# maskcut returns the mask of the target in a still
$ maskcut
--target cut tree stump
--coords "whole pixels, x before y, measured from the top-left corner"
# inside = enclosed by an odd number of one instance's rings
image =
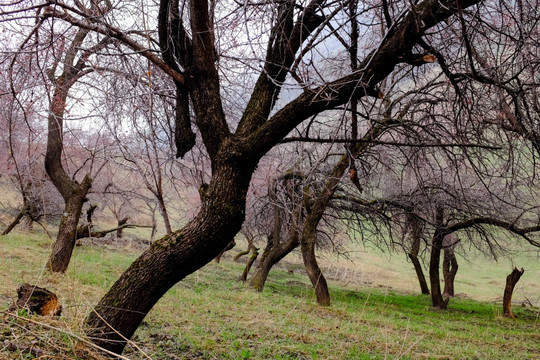
[[[515,267],[512,272],[507,276],[506,280],[506,284],[503,297],[503,315],[510,318],[515,318],[515,317],[511,309],[511,302],[514,288],[517,283],[523,274],[524,273],[524,269],[519,270]]]
[[[33,313],[44,316],[46,315],[59,316],[61,312],[62,308],[58,301],[57,295],[47,289],[26,283],[21,285],[17,291],[18,297],[16,304],[16,308],[23,309],[27,309]]]

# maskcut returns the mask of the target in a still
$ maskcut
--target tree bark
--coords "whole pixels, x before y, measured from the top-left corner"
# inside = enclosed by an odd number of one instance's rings
[[[129,220],[129,217],[125,217],[119,220],[118,221],[117,227],[118,227],[116,234],[116,236],[118,239],[122,239],[123,237],[123,229],[126,227],[123,225],[126,225],[128,220]]]
[[[436,229],[432,241],[432,246],[430,260],[430,267],[429,271],[430,279],[432,303],[433,307],[444,310],[447,308],[449,298],[448,300],[444,300],[441,292],[440,281],[440,260],[443,241],[446,234],[441,230],[443,225],[443,209],[437,206],[435,219]]]
[[[272,267],[280,261],[287,255],[293,251],[299,244],[298,236],[296,233],[288,237],[288,241],[280,244],[269,243],[263,252],[261,259],[254,275],[251,279],[249,285],[253,288],[260,292],[262,292],[264,288],[268,275]]]
[[[82,211],[83,204],[86,200],[86,196],[91,186],[92,180],[87,176],[80,185],[76,185],[70,195],[66,200],[64,212],[61,218],[57,237],[47,265],[50,270],[54,272],[65,272],[68,267],[77,237],[78,224]]]
[[[506,283],[503,298],[503,312],[504,316],[511,318],[515,318],[511,308],[511,302],[514,288],[517,283],[520,279],[524,272],[524,269],[519,270],[515,267],[512,272],[508,275],[506,279]]]
[[[210,184],[202,201],[202,207],[197,216],[182,229],[155,241],[121,276],[90,314],[86,321],[89,336],[97,344],[116,353],[121,353],[126,343],[126,339],[131,337],[148,312],[169,288],[185,277],[205,265],[218,255],[231,241],[239,230],[244,219],[245,199],[253,168],[248,167],[245,162],[231,164],[226,162],[216,168]]]
[[[250,248],[251,252],[251,256],[247,259],[246,265],[241,275],[240,279],[243,283],[244,282],[246,281],[249,273],[253,264],[257,258],[259,254],[258,250],[253,244]]]
[[[304,263],[307,274],[313,286],[318,304],[322,306],[330,306],[330,297],[327,282],[317,262],[315,252],[315,229],[310,229],[307,235],[303,235],[301,243],[301,250]]]
[[[445,248],[444,247],[443,267],[442,265],[443,270],[444,286],[443,297],[455,297],[454,287],[455,277],[457,273],[458,269],[458,265],[457,260],[455,254],[453,245]]]
[[[420,236],[416,237],[413,237],[413,241],[412,245],[411,250],[408,255],[414,267],[420,287],[421,293],[425,295],[429,295],[430,293],[420,260],[419,260],[418,256],[420,245]]]

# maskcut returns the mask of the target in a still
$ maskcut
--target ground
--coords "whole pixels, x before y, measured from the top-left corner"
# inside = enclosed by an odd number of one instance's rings
[[[538,259],[519,254],[514,260],[516,266],[525,267],[526,271],[516,290],[514,307],[517,319],[508,319],[502,316],[501,298],[506,274],[510,272],[512,264],[502,261],[495,263],[477,258],[472,262],[461,261],[456,283],[458,298],[451,300],[448,311],[435,311],[430,306],[429,297],[419,295],[411,264],[399,255],[389,257],[376,250],[357,245],[349,260],[324,253],[321,262],[331,284],[332,305],[327,308],[317,306],[308,280],[301,270],[301,261],[297,254],[292,254],[281,267],[271,272],[264,293],[254,292],[238,281],[243,265],[232,261],[232,256],[240,249],[234,249],[218,264],[212,263],[173,287],[146,318],[124,355],[128,359],[384,359],[388,358],[431,359],[540,359],[540,311],[526,302],[538,305],[540,272]],[[44,268],[52,240],[36,229],[32,232],[19,231],[0,239],[0,309],[7,309],[16,296],[16,289],[23,282],[33,283],[57,292],[64,309],[60,319],[42,318],[20,311],[16,314],[1,313],[0,326],[0,359],[99,359],[98,353],[86,341],[82,324],[87,313],[145,245],[135,241],[104,244],[86,242],[77,248],[68,272],[64,275],[49,274]]]

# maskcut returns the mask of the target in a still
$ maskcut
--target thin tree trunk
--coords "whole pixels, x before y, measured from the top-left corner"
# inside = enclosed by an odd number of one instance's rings
[[[253,244],[250,248],[251,252],[251,256],[247,259],[246,265],[240,278],[241,281],[244,282],[246,281],[251,268],[253,264],[257,258],[259,254],[258,250]]]
[[[455,277],[457,273],[458,269],[458,265],[453,246],[448,247],[444,247],[443,267],[442,265],[443,270],[444,286],[443,297],[454,297],[455,295],[454,287]]]
[[[414,267],[420,287],[422,294],[426,295],[430,294],[429,288],[425,277],[421,263],[418,256],[420,249],[422,228],[420,222],[414,215],[410,214],[408,216],[408,222],[411,230],[411,234],[412,240],[411,249],[408,254],[408,258],[409,257]]]
[[[124,229],[123,225],[127,224],[127,222],[129,219],[129,217],[126,217],[119,220],[117,225],[118,229],[116,233],[116,237],[119,239],[122,239],[123,237],[123,229]]]
[[[158,197],[158,205],[159,211],[163,219],[166,231],[168,235],[172,234],[172,230],[169,217],[168,212],[166,208],[164,200],[162,197]]]
[[[303,235],[301,243],[301,250],[304,263],[307,274],[313,286],[318,304],[322,306],[330,306],[330,296],[326,279],[323,274],[318,265],[315,254],[315,229],[311,229],[308,233],[308,235]]]
[[[25,205],[23,205],[23,206],[15,218],[6,228],[2,233],[1,235],[6,235],[8,234],[18,225],[25,214],[27,210],[27,206]]]
[[[524,272],[524,269],[519,270],[515,267],[512,272],[508,275],[506,279],[506,283],[503,298],[503,312],[504,316],[511,318],[515,318],[511,308],[511,304],[514,288],[517,283],[520,279]]]
[[[440,284],[440,261],[442,245],[445,235],[441,230],[443,219],[443,209],[439,207],[436,210],[436,218],[435,222],[437,227],[433,236],[429,270],[432,302],[433,307],[438,308],[443,310],[447,308],[448,299],[445,301],[442,296]]]
[[[426,280],[420,260],[418,258],[419,249],[420,245],[420,237],[413,239],[413,244],[411,250],[408,255],[414,267],[420,287],[421,293],[425,295],[429,295],[430,291]]]
[[[221,251],[215,259],[214,259],[216,263],[219,263],[221,259],[221,258],[225,252],[230,250],[236,246],[236,244],[235,240],[232,240],[226,247],[226,248]]]
[[[251,245],[249,245],[247,249],[236,254],[233,259],[235,262],[239,260],[241,257],[246,255],[250,253],[251,249]]]

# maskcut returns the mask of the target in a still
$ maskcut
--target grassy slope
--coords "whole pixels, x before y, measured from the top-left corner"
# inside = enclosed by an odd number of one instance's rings
[[[149,315],[135,336],[136,344],[153,359],[346,359],[391,358],[540,359],[540,321],[537,310],[516,308],[517,320],[502,318],[499,304],[478,302],[461,298],[452,300],[448,312],[432,311],[427,297],[401,293],[385,286],[416,290],[415,285],[397,256],[390,259],[363,252],[359,257],[362,263],[341,262],[338,268],[326,270],[343,282],[332,281],[333,304],[329,309],[315,306],[309,282],[300,272],[294,255],[287,266],[293,273],[280,270],[272,272],[265,290],[261,295],[252,291],[236,281],[243,267],[227,258],[219,264],[213,263],[192,275],[174,287]],[[75,350],[76,340],[69,333],[82,334],[81,324],[90,308],[138,253],[132,249],[107,249],[85,246],[76,248],[73,261],[67,275],[51,275],[43,270],[51,241],[39,234],[17,233],[0,238],[0,308],[6,308],[20,282],[29,282],[46,287],[58,293],[64,306],[62,317],[57,320],[32,319],[63,329],[64,333],[3,315],[0,327],[0,359],[32,358],[28,350],[17,352],[14,348],[23,348],[24,342],[31,342],[45,353],[57,348],[57,359],[90,358]],[[509,268],[493,271],[493,265],[478,261],[471,270],[463,270],[464,283],[457,282],[457,291],[462,292],[462,284],[474,281],[474,274],[480,275],[476,287],[479,294],[489,291]],[[125,355],[134,359],[144,358],[140,351],[130,348]],[[528,270],[522,280],[538,287],[538,276],[527,279]],[[34,350],[35,357],[44,355]]]

